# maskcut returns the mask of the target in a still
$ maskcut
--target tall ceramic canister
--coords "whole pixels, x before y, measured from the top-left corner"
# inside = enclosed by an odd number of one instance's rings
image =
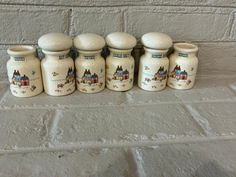
[[[68,36],[62,33],[50,33],[44,35],[40,37],[38,41],[38,45],[42,48],[42,52],[45,54],[45,58],[42,60],[41,64],[43,80],[44,88],[46,93],[53,96],[60,96],[67,95],[71,93],[75,90],[75,81],[74,62],[72,58],[70,58],[69,53],[70,49],[72,46],[72,39]]]
[[[75,60],[76,72],[77,89],[82,92],[87,93],[94,93],[102,91],[105,87],[105,61],[103,57],[102,59],[101,53],[102,49],[105,45],[105,41],[104,38],[96,34],[90,33],[85,33],[87,34],[82,34],[75,37],[74,42],[74,46],[78,49],[79,55]]]
[[[144,45],[145,54],[140,58],[139,69],[138,82],[138,86],[143,89],[149,91],[158,91],[162,90],[166,87],[168,72],[169,65],[169,61],[166,55],[168,51],[168,50],[172,45],[172,39],[167,35],[163,33],[154,32],[150,32],[142,36],[141,40],[143,45]]]
[[[43,90],[43,88],[41,74],[40,62],[38,58],[36,58],[36,50],[34,47],[30,46],[16,46],[8,49],[7,52],[10,56],[10,60],[7,63],[7,68],[8,76],[10,83],[10,88],[11,92],[14,96],[21,97],[29,97],[34,96],[40,94]]]
[[[109,48],[110,54],[107,58],[106,61],[106,84],[107,88],[108,88],[115,91],[125,91],[130,89],[133,87],[134,73],[134,59],[131,55],[131,52],[136,44],[136,40],[135,37],[127,33],[123,32],[116,32],[109,34],[106,38],[106,42]]]
[[[177,89],[189,89],[193,87],[194,86],[198,65],[198,59],[196,55],[198,50],[198,48],[196,45],[188,43],[178,43],[174,44],[174,52],[170,57],[170,62],[168,84],[169,87]]]

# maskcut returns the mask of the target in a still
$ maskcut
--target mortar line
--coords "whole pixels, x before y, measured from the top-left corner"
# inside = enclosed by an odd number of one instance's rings
[[[1,106],[3,106],[4,101],[8,94],[8,89],[10,88],[7,88],[4,93],[2,97],[0,99],[0,109],[1,111]],[[4,109],[3,108],[3,110],[4,110]]]
[[[67,29],[67,35],[70,35],[70,32],[71,28],[70,30],[71,26],[72,18],[72,13],[73,9],[71,8],[70,7],[68,14],[68,19],[67,26],[68,24]]]
[[[57,138],[58,130],[58,124],[61,118],[62,118],[61,115],[63,111],[58,109],[56,109],[51,124],[49,128],[49,145],[50,145],[55,142],[56,142]]]
[[[135,4],[118,5],[120,4],[112,5],[92,5],[74,5],[60,4],[54,5],[56,4],[42,4],[18,3],[0,3],[0,5],[15,6],[34,6],[51,7],[66,7],[89,8],[97,8],[106,7],[104,8],[113,7],[201,7],[210,8],[208,7],[217,8],[225,8],[234,9],[236,6],[236,5],[230,6],[225,5],[227,6],[219,5],[200,5],[202,4],[196,5],[190,5],[178,4],[180,5],[172,4],[167,5],[163,4],[147,4],[149,5],[141,4]]]
[[[73,108],[71,109],[77,108],[81,108],[92,109],[96,108],[113,107],[138,107],[142,106],[159,105],[163,105],[170,104],[168,105],[183,104],[189,104],[194,103],[192,104],[209,103],[236,103],[236,99],[234,100],[218,100],[200,101],[173,101],[167,102],[151,103],[147,103],[139,104],[131,103],[127,104],[127,102],[121,104],[113,105],[99,105],[89,106],[71,105],[64,105],[56,106],[48,105],[46,106],[36,105],[32,107],[28,106],[18,106],[16,107],[12,106],[0,105],[0,110],[17,110],[26,109],[30,110],[39,109],[68,109]]]
[[[126,15],[127,9],[127,8],[123,10],[122,15],[122,21],[123,19],[122,24],[122,30],[123,32],[127,32],[126,25],[127,27],[127,19],[125,13]],[[136,46],[135,45],[135,47],[136,47]]]
[[[5,154],[11,154],[32,153],[52,152],[69,151],[84,149],[109,148],[129,148],[136,147],[134,148],[143,147],[149,147],[163,145],[184,144],[189,144],[202,143],[220,141],[230,141],[235,140],[236,142],[236,135],[231,136],[210,137],[189,137],[172,139],[168,139],[153,141],[146,141],[136,142],[138,141],[133,142],[121,141],[116,142],[112,141],[106,142],[93,141],[83,142],[79,142],[71,144],[57,144],[56,146],[46,147],[39,147],[31,148],[27,147],[17,148],[10,150],[0,150],[0,155]]]
[[[232,37],[233,36],[233,32],[234,28],[233,27],[235,26],[234,23],[236,20],[235,21],[236,17],[235,18],[236,14],[236,11],[233,11],[235,12],[231,12],[233,13],[232,16],[233,16],[232,19],[232,23],[230,23],[230,27],[229,28],[230,30],[229,37]]]
[[[230,84],[228,87],[229,89],[234,95],[236,98],[236,89],[235,91],[236,87],[235,85],[235,90]]]
[[[142,157],[142,156],[138,150],[133,148],[132,150],[131,148],[131,152],[133,160],[137,168],[136,171],[137,177],[145,177],[147,176],[144,168],[142,162],[143,162]]]

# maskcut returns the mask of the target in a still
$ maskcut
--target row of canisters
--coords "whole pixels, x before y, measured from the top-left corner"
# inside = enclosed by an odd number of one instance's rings
[[[10,55],[10,59],[7,64],[8,74],[12,94],[19,97],[25,97],[34,96],[42,92],[43,88],[48,95],[57,96],[67,95],[73,92],[77,88],[79,91],[87,93],[94,93],[102,91],[106,87],[115,91],[125,91],[133,88],[134,74],[134,59],[130,54],[136,44],[136,39],[132,35],[122,32],[115,32],[106,36],[106,39],[96,34],[90,33],[79,35],[72,40],[72,38],[62,33],[51,33],[41,36],[38,41],[38,44],[45,56],[40,63],[40,60],[36,58],[36,49],[31,46],[16,46],[8,49],[8,54]],[[194,85],[198,62],[196,55],[198,50],[197,46],[187,43],[178,43],[174,44],[174,52],[168,60],[167,53],[172,44],[172,39],[164,33],[153,32],[143,35],[141,40],[144,47],[145,53],[140,59],[138,79],[138,86],[143,89],[149,91],[159,91],[165,88],[167,83],[169,87],[177,89],[189,89]],[[70,49],[73,45],[77,48],[79,55],[75,61],[69,56]],[[110,53],[106,60],[101,56],[101,51],[106,44],[108,46]]]

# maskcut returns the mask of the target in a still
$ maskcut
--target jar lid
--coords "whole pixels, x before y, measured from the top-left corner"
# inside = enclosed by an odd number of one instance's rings
[[[196,45],[189,43],[175,43],[174,45],[174,49],[178,51],[183,52],[189,53],[196,52],[198,51],[198,47]]]
[[[62,33],[49,33],[44,35],[39,38],[38,43],[39,47],[45,50],[52,51],[60,51],[67,50],[72,47],[72,41],[71,37],[68,36]]]
[[[12,56],[23,56],[35,53],[36,51],[35,47],[26,45],[20,45],[16,46],[8,48],[7,53]]]
[[[151,33],[147,33],[142,36],[141,40],[144,46],[148,48],[157,49],[169,49],[172,45],[172,39],[167,34],[156,32],[149,32]]]
[[[131,49],[135,46],[137,42],[135,37],[127,33],[123,32],[116,32],[112,33],[111,32],[108,36],[107,34],[106,41],[107,45],[112,48],[121,49]]]
[[[74,41],[74,45],[77,49],[81,50],[85,50],[94,51],[102,49],[105,45],[105,41],[104,38],[99,35],[92,33],[84,33],[86,34],[82,34],[75,37]]]

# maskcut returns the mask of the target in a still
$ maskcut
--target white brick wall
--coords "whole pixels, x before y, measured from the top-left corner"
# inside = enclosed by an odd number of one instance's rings
[[[212,75],[219,71],[222,75],[234,73],[236,68],[232,66],[235,62],[236,32],[236,23],[235,19],[236,9],[235,1],[229,0],[223,2],[217,0],[191,1],[186,0],[182,1],[124,1],[118,2],[113,0],[85,1],[76,1],[72,0],[68,1],[60,0],[62,1],[46,1],[42,0],[38,1],[30,0],[31,1],[6,0],[0,1],[0,20],[2,23],[0,30],[0,79],[3,80],[7,79],[5,64],[8,59],[5,49],[12,45],[21,44],[36,44],[39,37],[43,34],[50,32],[63,32],[73,36],[85,32],[95,32],[104,36],[113,31],[125,31],[133,34],[139,39],[145,33],[151,31],[159,31],[168,33],[176,41],[192,41],[200,45],[200,63],[198,75]],[[136,52],[136,63],[138,64],[140,53]],[[137,45],[138,50],[143,46]]]
[[[89,0],[85,1],[81,0],[1,0],[0,5],[0,77],[0,177],[78,177],[96,176],[101,177],[115,176],[130,177],[186,177],[190,176],[203,177],[236,177],[236,123],[235,119],[236,89],[236,0],[230,0],[173,0],[129,0]],[[13,45],[24,44],[36,45],[38,39],[42,34],[55,31],[63,32],[72,36],[85,32],[95,32],[104,36],[113,31],[124,31],[132,33],[139,39],[143,33],[151,31],[161,31],[170,34],[175,41],[191,41],[199,45],[199,61],[198,78],[195,86],[192,90],[180,91],[167,88],[161,92],[148,92],[141,90],[136,86],[128,92],[113,92],[106,89],[102,93],[92,94],[84,94],[77,91],[67,97],[51,97],[43,93],[35,97],[24,99],[12,96],[8,87],[6,69],[5,65],[9,57],[6,52],[7,48]],[[139,42],[133,53],[137,65],[142,51],[142,47]]]

